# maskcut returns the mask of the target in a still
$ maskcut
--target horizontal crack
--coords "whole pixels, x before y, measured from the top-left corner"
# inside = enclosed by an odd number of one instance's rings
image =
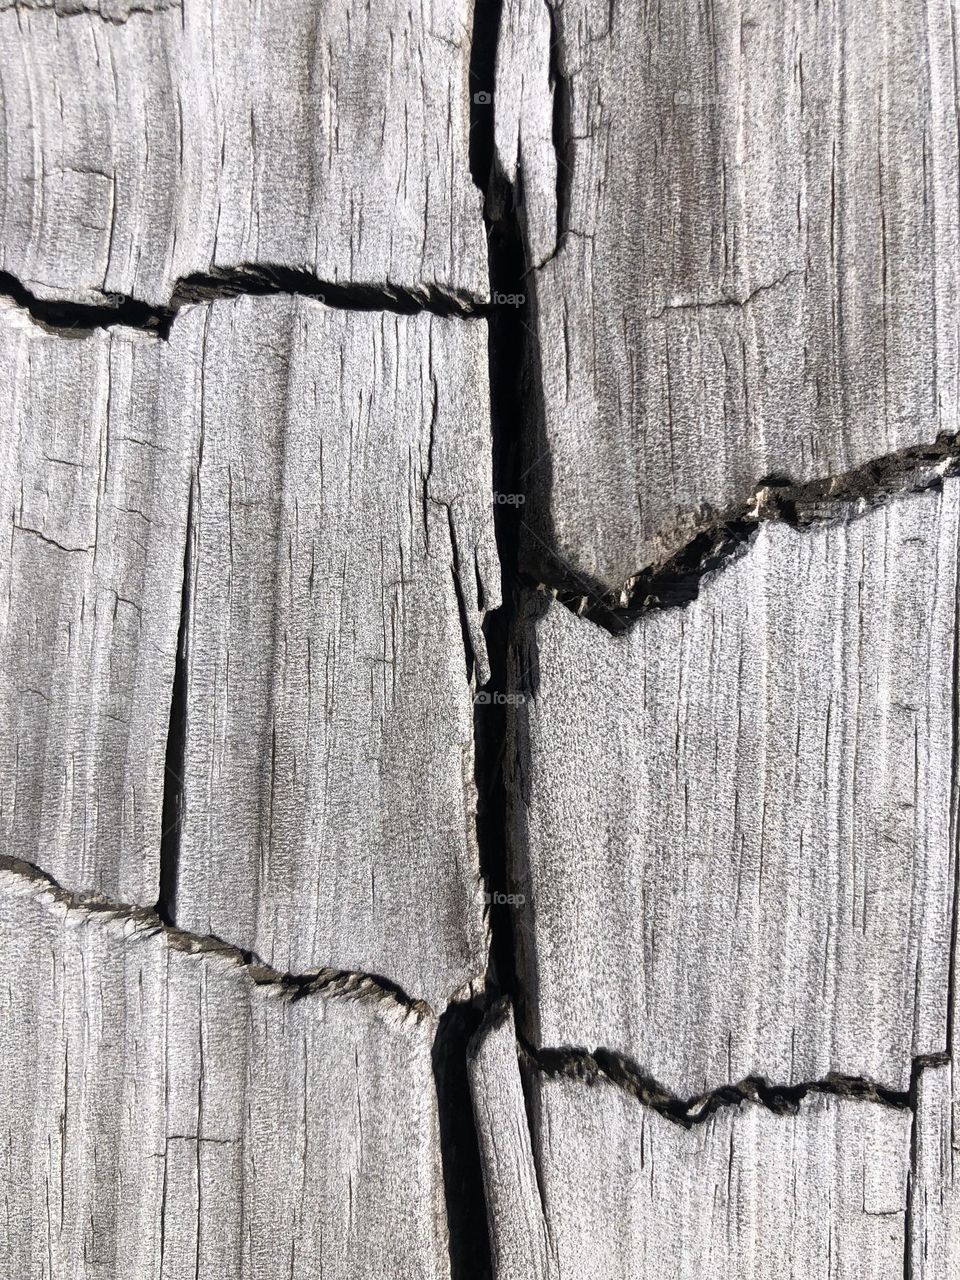
[[[645,568],[615,591],[584,592],[589,585],[579,573],[572,575],[559,560],[555,562],[556,582],[530,584],[552,595],[573,612],[615,634],[627,630],[646,611],[687,605],[698,596],[702,580],[744,554],[762,523],[779,522],[798,528],[848,522],[896,498],[922,493],[960,475],[960,434],[944,434],[933,441],[879,457],[846,472],[798,484],[771,482],[761,485],[746,502],[705,524],[682,549],[663,563]]]
[[[12,274],[0,271],[0,294],[13,300],[39,324],[52,332],[69,336],[82,336],[96,329],[116,326],[139,329],[166,340],[178,311],[185,306],[245,296],[291,295],[312,298],[331,308],[358,311],[381,311],[410,315],[425,312],[443,317],[475,318],[489,314],[490,305],[476,302],[467,295],[426,285],[416,289],[323,282],[308,271],[267,265],[245,265],[232,270],[192,275],[176,282],[169,305],[151,305],[127,296],[104,294],[104,303],[80,303],[40,298]]]
[[[822,1094],[874,1103],[904,1110],[914,1108],[918,1076],[924,1068],[945,1065],[949,1060],[948,1055],[923,1055],[913,1059],[910,1090],[893,1090],[865,1078],[832,1073],[823,1079],[788,1086],[771,1084],[761,1077],[753,1076],[686,1099],[671,1093],[624,1055],[604,1049],[589,1050],[578,1048],[536,1048],[521,1039],[519,1045],[521,1059],[526,1065],[550,1078],[566,1078],[590,1085],[606,1080],[669,1120],[687,1128],[703,1123],[720,1108],[750,1102],[779,1114],[795,1114],[802,1100],[810,1094]]]
[[[684,300],[666,302],[659,309],[647,313],[645,319],[650,320],[659,319],[669,312],[690,311],[719,308],[733,308],[742,309],[764,294],[782,286],[792,279],[805,273],[799,269],[792,269],[775,279],[756,286],[742,297],[726,296],[706,299]]]
[[[245,970],[256,985],[278,987],[294,1000],[320,994],[330,997],[363,998],[392,1003],[421,1017],[431,1016],[428,1005],[407,995],[398,985],[378,975],[327,968],[304,974],[281,972],[251,952],[227,943],[212,935],[198,935],[165,924],[153,909],[107,900],[102,895],[72,892],[64,888],[49,874],[32,864],[0,854],[0,873],[14,877],[29,894],[50,896],[70,911],[122,921],[141,926],[146,934],[162,934],[172,948],[192,954],[215,955]]]

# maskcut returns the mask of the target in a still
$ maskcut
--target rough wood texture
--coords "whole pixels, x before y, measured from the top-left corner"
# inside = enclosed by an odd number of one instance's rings
[[[705,581],[692,605],[646,613],[631,632],[613,636],[557,604],[535,606],[517,662],[530,696],[519,712],[515,795],[517,888],[527,896],[522,940],[529,997],[529,1033],[548,1046],[601,1047],[623,1052],[670,1091],[686,1097],[754,1074],[778,1084],[813,1081],[835,1071],[906,1090],[914,1054],[944,1052],[953,878],[953,693],[960,483],[948,480],[943,489],[901,500],[847,524],[798,529],[767,524],[742,556]]]
[[[5,408],[0,434],[0,481],[7,552],[0,560],[0,722],[0,852],[39,863],[67,887],[98,890],[132,903],[152,904],[157,901],[164,763],[179,619],[190,475],[194,460],[193,370],[181,366],[175,383],[166,378],[167,348],[153,336],[128,330],[100,331],[70,338],[46,332],[15,307],[0,305],[0,390]]]
[[[873,1103],[820,1095],[804,1099],[796,1115],[779,1115],[755,1104],[723,1108],[702,1124],[686,1130],[605,1081],[588,1087],[579,1082],[538,1078],[532,1084],[537,1159],[547,1222],[560,1276],[596,1275],[608,1280],[634,1280],[639,1276],[678,1280],[702,1276],[717,1280],[771,1280],[792,1276],[806,1280],[902,1280],[911,1118],[909,1112]]]
[[[748,7],[739,0],[681,0],[673,5],[610,5],[604,0],[521,0],[502,24],[497,86],[499,171],[515,183],[527,243],[536,330],[535,364],[542,391],[543,438],[529,442],[531,561],[544,574],[571,572],[612,590],[687,541],[697,523],[748,498],[761,479],[774,473],[803,479],[839,471],[958,427],[958,186],[953,6],[912,0],[844,7],[783,0]],[[545,565],[544,542],[562,563]]]
[[[366,983],[346,981],[299,997],[223,948],[198,947],[144,915],[79,905],[23,871],[0,869],[0,1000],[5,1028],[0,1047],[0,1180],[4,1227],[2,1252],[5,1274],[48,1280],[223,1280],[309,1280],[387,1276],[431,1280],[449,1276],[436,1103],[430,1066],[434,1021]]]
[[[470,1065],[471,1090],[481,1156],[494,1280],[559,1280],[548,1224],[544,1218],[518,1061],[518,1051],[512,1009],[507,1005],[489,1015],[471,1048]]]
[[[499,576],[493,539],[485,323],[333,310],[311,301],[274,298],[213,305],[205,322],[203,341],[202,448],[191,535],[185,799],[176,917],[180,926],[249,947],[282,971],[329,966],[382,974],[436,1007],[485,970],[486,941],[475,829],[472,699],[467,666],[475,653],[486,679],[482,610],[499,604]]]
[[[4,199],[0,209],[0,265],[42,296],[98,301],[104,293],[128,294],[152,303],[166,302],[179,277],[252,263],[310,270],[322,280],[408,289],[424,295],[434,287],[470,302],[488,294],[480,193],[471,181],[468,158],[471,0],[442,0],[429,6],[316,4],[311,0],[242,0],[220,5],[188,0],[177,6],[121,0],[100,4],[17,0],[0,13],[0,95],[6,132],[1,154]]]
[[[945,1280],[960,1273],[960,1120],[953,1064],[923,1069],[918,1080],[911,1223],[912,1229],[909,1276],[916,1280]]]
[[[704,1121],[687,1129],[608,1081],[548,1075],[528,1061],[520,1068],[510,1015],[488,1019],[474,1053],[473,1090],[491,1217],[495,1280],[543,1280],[582,1275],[628,1280],[641,1276],[677,1280],[708,1275],[713,1280],[771,1280],[782,1276],[858,1280],[903,1277],[911,1123],[910,1110],[828,1094],[807,1095],[791,1113],[778,1114],[756,1103],[722,1106]],[[526,1073],[532,1144],[520,1071]]]

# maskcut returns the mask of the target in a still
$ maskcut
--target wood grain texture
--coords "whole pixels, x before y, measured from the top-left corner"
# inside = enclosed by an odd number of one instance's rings
[[[67,338],[46,331],[13,306],[0,306],[0,392],[6,407],[0,432],[0,478],[6,551],[0,560],[0,852],[38,863],[67,887],[97,890],[129,902],[150,905],[157,901],[165,754],[177,642],[191,470],[194,465],[193,370],[181,366],[175,382],[167,377],[167,346],[148,334],[115,328]]]
[[[0,157],[4,196],[0,209],[0,265],[42,296],[102,302],[104,294],[131,295],[151,303],[166,303],[177,280],[195,273],[259,263],[307,270],[323,280],[425,291],[436,288],[469,302],[488,295],[481,197],[469,173],[470,87],[468,81],[473,0],[445,0],[427,5],[314,4],[311,0],[247,0],[220,5],[188,0],[175,7],[152,3],[22,3],[0,11],[0,98],[6,130]]]
[[[184,813],[176,923],[251,949],[281,970],[303,971],[326,966],[381,974],[436,1007],[485,970],[486,941],[475,825],[471,665],[488,675],[481,625],[484,610],[499,604],[499,573],[494,542],[485,323],[334,310],[304,299],[246,299],[212,305],[204,320],[201,460],[192,522]]]
[[[698,526],[747,499],[762,479],[774,474],[800,480],[838,472],[958,427],[958,167],[955,119],[957,82],[952,5],[913,0],[838,7],[786,0],[751,7],[738,0],[681,0],[667,13],[655,5],[608,5],[605,0],[521,0],[502,28],[496,98],[506,108],[498,127],[499,170],[514,183],[526,236],[536,333],[534,361],[542,393],[542,439],[529,442],[528,563],[552,582],[560,572],[612,590],[683,545]]]
[[[902,499],[850,523],[799,529],[765,524],[745,554],[705,581],[693,604],[645,613],[632,631],[614,637],[555,603],[531,609],[516,662],[528,697],[519,711],[514,779],[516,889],[526,897],[521,929],[530,1034],[541,1044],[619,1050],[671,1092],[686,1097],[756,1074],[778,1085],[818,1080],[835,1071],[907,1090],[914,1055],[945,1051],[953,868],[951,807],[955,729],[953,704],[960,485],[948,480],[942,490]]]
[[[482,1166],[494,1280],[560,1280],[548,1223],[544,1217],[519,1064],[513,1013],[508,1004],[490,1012],[472,1044],[469,1065],[472,1098]]]
[[[806,1097],[795,1115],[780,1115],[754,1104],[726,1107],[690,1130],[679,1126],[606,1081],[589,1086],[574,1080],[541,1078],[532,1081],[536,1163],[559,1276],[595,1275],[603,1280],[681,1280],[702,1276],[717,1280],[801,1280],[903,1280],[911,1113],[879,1104],[823,1095]]]
[[[907,1274],[914,1280],[946,1280],[960,1270],[960,1140],[954,1085],[954,1067],[947,1064],[922,1070],[917,1088],[914,1182],[911,1199],[911,1269]]]
[[[223,948],[196,948],[180,935],[159,931],[155,918],[76,904],[35,878],[7,867],[0,871],[0,1002],[5,1030],[0,1045],[0,1198],[3,1204],[3,1260],[6,1273],[36,1280],[222,1280],[304,1280],[395,1276],[404,1280],[438,1280],[449,1276],[436,1103],[430,1066],[434,1021],[363,982],[347,982],[297,997]]]

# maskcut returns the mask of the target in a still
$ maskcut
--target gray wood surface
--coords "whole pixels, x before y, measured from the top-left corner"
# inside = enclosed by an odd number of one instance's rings
[[[910,1275],[916,1280],[942,1280],[960,1273],[960,1119],[953,1063],[926,1068],[919,1076],[916,1103],[915,1163],[911,1223]]]
[[[5,405],[0,441],[0,479],[6,552],[0,560],[0,852],[40,864],[67,887],[99,890],[133,904],[157,902],[164,767],[179,619],[190,480],[195,455],[194,370],[180,366],[175,381],[168,377],[168,349],[157,337],[131,330],[102,330],[70,338],[46,331],[15,306],[0,304],[0,397]]]
[[[503,23],[497,82],[499,168],[515,185],[527,245],[535,337],[534,364],[542,401],[542,437],[528,440],[528,562],[548,579],[575,575],[613,590],[687,541],[698,526],[743,501],[771,473],[801,479],[827,475],[957,428],[958,326],[958,184],[953,6],[914,0],[843,6],[799,3],[679,0],[674,5],[610,5],[604,0],[518,0]]]
[[[804,1099],[796,1115],[779,1115],[755,1104],[723,1108],[692,1129],[685,1129],[605,1082],[589,1087],[572,1081],[547,1079],[533,1083],[539,1163],[545,1211],[561,1277],[593,1274],[612,1280],[645,1276],[676,1280],[702,1276],[741,1280],[790,1276],[831,1280],[902,1280],[911,1120],[909,1112],[873,1103],[819,1096]]]
[[[757,1074],[778,1085],[818,1080],[833,1072],[867,1077],[895,1089],[907,1089],[914,1055],[944,1052],[953,886],[954,688],[959,485],[948,480],[942,489],[893,502],[850,523],[797,528],[765,523],[745,553],[705,580],[690,606],[647,612],[628,633],[614,636],[556,603],[532,596],[516,659],[528,699],[518,710],[514,776],[515,888],[527,899],[518,914],[528,998],[528,1033],[541,1044],[619,1050],[671,1092],[685,1097]]]
[[[434,1020],[365,981],[342,980],[299,995],[277,981],[277,975],[245,967],[235,952],[161,929],[155,916],[77,903],[23,866],[6,862],[0,868],[0,1170],[5,1274],[40,1280],[159,1280],[245,1278],[255,1280],[390,1276],[435,1280],[449,1276],[437,1113],[431,1062]]]
[[[523,1087],[518,1060],[518,1048],[512,1009],[508,1004],[491,1011],[471,1045],[470,1068],[471,1093],[476,1120],[489,1227],[493,1273],[496,1280],[559,1280],[557,1261],[541,1198]]]
[[[187,647],[188,670],[184,813],[176,910],[177,924],[249,948],[283,971],[330,966],[381,974],[440,1010],[454,991],[481,978],[487,962],[476,831],[471,672],[475,658],[485,680],[487,663],[480,625],[484,609],[499,604],[499,574],[493,537],[485,322],[332,310],[310,300],[280,297],[214,304],[201,320],[195,311],[174,327],[172,350],[202,361],[201,454],[192,520]]]
[[[545,1073],[527,1059],[520,1069],[510,1017],[490,1018],[475,1054],[473,1084],[485,1179],[491,1202],[491,1230],[496,1276],[543,1280],[586,1274],[625,1280],[641,1276],[677,1280],[705,1276],[726,1280],[792,1277],[902,1280],[908,1226],[911,1114],[907,1107],[826,1094],[809,1094],[783,1113],[753,1102],[722,1106],[690,1128],[650,1107],[606,1078],[578,1079]],[[526,1108],[521,1070],[526,1074]]]
[[[960,239],[955,0],[882,0],[879,5],[679,0],[669,6],[586,0],[383,0],[0,0],[0,495],[7,524],[0,561],[0,1280],[883,1280],[958,1280],[960,1123],[951,1056],[956,1001]]]
[[[164,303],[180,277],[257,263],[309,270],[322,280],[408,289],[423,295],[437,288],[468,303],[486,296],[488,287],[480,193],[470,178],[468,153],[471,0],[441,0],[427,7],[341,3],[317,5],[311,0],[184,0],[177,6],[128,0],[51,4],[19,1],[0,7],[0,89],[7,132],[1,153],[0,264],[41,296],[97,301],[111,292]]]

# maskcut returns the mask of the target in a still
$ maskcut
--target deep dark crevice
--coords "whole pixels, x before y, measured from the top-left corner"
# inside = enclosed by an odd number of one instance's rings
[[[866,1078],[832,1074],[822,1079],[788,1086],[772,1084],[760,1077],[750,1077],[686,1099],[671,1093],[624,1055],[605,1049],[589,1050],[571,1047],[538,1049],[521,1039],[520,1044],[521,1059],[526,1069],[550,1077],[562,1077],[590,1086],[607,1081],[666,1118],[688,1129],[709,1119],[718,1109],[747,1102],[762,1106],[778,1114],[794,1114],[807,1095],[822,1094],[883,1105],[902,1110],[916,1109],[916,1096],[920,1072],[927,1067],[942,1065],[948,1060],[946,1055],[927,1055],[913,1059],[910,1088],[904,1091],[893,1090]]]
[[[550,26],[549,84],[553,94],[552,139],[556,161],[556,230],[555,253],[570,228],[573,170],[572,99],[569,78],[560,70],[563,44],[558,27],[558,15],[551,0],[543,0],[547,8]]]
[[[647,611],[685,606],[696,598],[705,579],[746,552],[762,523],[779,522],[798,528],[849,522],[894,499],[903,499],[940,486],[944,480],[960,476],[960,436],[944,434],[933,441],[885,455],[846,472],[798,484],[776,479],[761,484],[747,502],[705,523],[678,552],[662,563],[645,568],[615,591],[609,591],[555,559],[547,568],[551,580],[545,584],[526,577],[527,585],[547,590],[572,611],[614,634],[627,630]]]
[[[441,1158],[448,1228],[451,1280],[489,1280],[492,1272],[486,1208],[479,1145],[474,1122],[468,1074],[468,1045],[484,1016],[477,1004],[452,1002],[441,1017],[433,1046],[433,1068],[438,1106]]]
[[[187,513],[179,626],[164,767],[164,779],[159,860],[159,890],[156,913],[165,925],[175,927],[180,858],[188,699],[187,662],[188,624],[190,608],[191,554],[194,496],[191,488]]]
[[[492,1003],[503,995],[518,996],[505,834],[507,825],[504,762],[509,706],[507,648],[518,587],[518,551],[522,498],[520,478],[523,402],[521,379],[524,326],[522,309],[513,304],[524,291],[524,263],[519,232],[512,206],[493,217],[494,116],[493,85],[502,0],[476,0],[470,70],[471,112],[470,162],[473,179],[483,193],[492,298],[513,298],[509,304],[493,302],[487,311],[494,484],[493,516],[502,577],[503,605],[485,616],[483,626],[491,676],[474,698],[475,775],[478,795],[477,836],[481,872],[487,892],[491,946],[483,997],[469,1005],[453,1003],[442,1018],[434,1054],[453,1280],[477,1280],[490,1276],[492,1267],[480,1152],[468,1082],[468,1045]]]
[[[246,296],[292,295],[312,298],[332,308],[354,311],[381,311],[408,315],[425,312],[444,317],[476,318],[488,314],[489,306],[465,295],[431,286],[413,289],[320,281],[309,271],[270,265],[244,265],[233,269],[193,275],[176,282],[169,305],[151,305],[126,296],[104,294],[102,303],[80,303],[40,298],[10,273],[0,272],[0,296],[9,297],[45,329],[65,337],[82,337],[97,329],[117,326],[141,330],[168,340],[175,316],[184,306]]]
[[[92,304],[58,301],[39,298],[14,276],[0,271],[0,296],[8,297],[17,305],[29,313],[33,320],[47,329],[63,336],[83,337],[96,329],[111,326],[129,327],[152,332],[163,339],[168,336],[173,316],[173,308],[157,307],[129,298],[105,294],[103,304]]]
[[[246,971],[255,984],[281,988],[292,1000],[323,993],[333,996],[387,1000],[421,1016],[429,1016],[430,1011],[425,1002],[411,997],[396,983],[376,973],[325,968],[303,973],[281,972],[253,952],[227,942],[214,935],[195,934],[165,923],[156,911],[146,907],[108,899],[96,893],[69,891],[43,869],[19,859],[0,854],[0,871],[16,876],[28,891],[50,896],[69,911],[91,917],[102,917],[104,921],[119,920],[142,929],[144,933],[158,932],[163,934],[171,948],[194,955],[214,954]]]
[[[958,565],[955,585],[957,593],[954,613],[952,681],[951,698],[951,749],[949,831],[950,847],[953,851],[953,886],[950,921],[950,954],[947,976],[946,1038],[948,1050],[952,1055],[955,1049],[954,1038],[955,1029],[954,1012],[957,995],[957,967],[960,960],[958,949],[960,942],[960,844],[958,840],[960,816],[960,565]]]

